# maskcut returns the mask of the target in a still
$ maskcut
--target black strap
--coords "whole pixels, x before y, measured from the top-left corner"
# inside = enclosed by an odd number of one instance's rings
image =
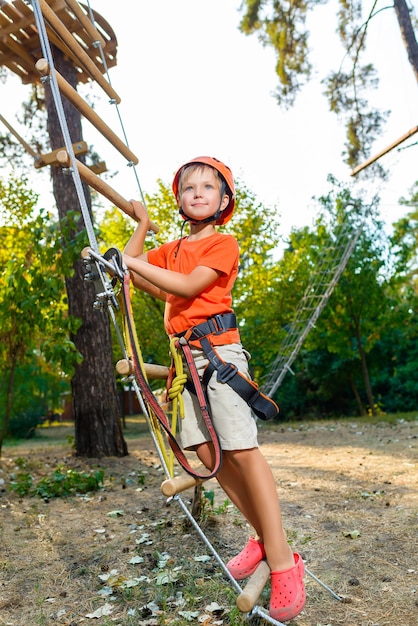
[[[237,326],[236,317],[234,313],[226,313],[224,314],[219,314],[209,317],[207,321],[197,325],[183,332],[176,335],[178,337],[184,337],[189,341],[195,341],[212,334],[215,335],[219,335],[229,330],[235,329]]]
[[[206,368],[203,379],[205,387],[216,369],[218,382],[226,383],[244,399],[258,417],[263,420],[268,420],[273,418],[278,414],[279,409],[275,402],[260,391],[257,384],[244,376],[234,364],[223,361],[211,344],[207,337],[204,337],[200,340],[201,346],[209,361],[208,367]]]

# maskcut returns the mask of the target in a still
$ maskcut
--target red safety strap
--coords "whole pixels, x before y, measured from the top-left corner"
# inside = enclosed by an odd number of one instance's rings
[[[181,337],[177,343],[176,348],[179,344],[183,353],[193,381],[195,391],[198,399],[201,412],[203,418],[211,439],[214,448],[215,458],[214,467],[220,468],[222,461],[222,452],[219,439],[213,424],[206,398],[191,350],[190,346],[185,338]]]
[[[202,411],[202,415],[209,432],[214,447],[215,455],[214,467],[207,473],[201,474],[191,467],[173,433],[168,419],[154,395],[142,370],[136,347],[135,336],[130,297],[130,278],[129,274],[124,274],[122,293],[127,323],[127,327],[132,350],[132,358],[135,377],[137,381],[144,398],[152,410],[167,435],[170,446],[177,460],[184,470],[195,478],[207,480],[215,476],[221,467],[222,455],[219,439],[214,429],[200,381],[190,349],[186,341],[186,346],[182,345],[181,346],[191,373],[197,392],[200,388],[199,395],[199,402]]]

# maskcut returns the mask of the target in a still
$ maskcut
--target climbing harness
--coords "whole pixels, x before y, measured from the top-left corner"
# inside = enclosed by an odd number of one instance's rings
[[[234,313],[210,316],[207,321],[195,326],[180,334],[179,343],[187,360],[191,357],[189,341],[198,342],[209,361],[199,385],[205,388],[213,374],[216,370],[217,381],[228,385],[246,401],[256,415],[263,420],[273,419],[279,413],[279,408],[275,402],[260,391],[257,383],[243,375],[234,364],[226,362],[221,358],[210,340],[211,335],[218,336],[230,329],[236,329],[236,318]]]

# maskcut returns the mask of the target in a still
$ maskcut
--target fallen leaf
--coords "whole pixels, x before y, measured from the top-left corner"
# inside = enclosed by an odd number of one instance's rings
[[[210,612],[213,613],[221,612],[225,609],[216,602],[212,602],[211,604],[205,607],[205,610]]]
[[[114,606],[108,603],[107,603],[104,606],[98,609],[92,613],[86,614],[85,618],[86,617],[90,619],[96,618],[100,618],[100,617],[109,615],[112,613]]]
[[[144,562],[144,558],[139,556],[134,556],[127,562],[130,564],[135,564],[142,563]]]
[[[208,555],[202,555],[200,556],[195,556],[194,559],[195,561],[200,562],[206,562],[211,560],[211,557]]]
[[[155,580],[156,580],[156,584],[160,586],[166,584],[177,581],[178,577],[176,573],[171,571],[161,571],[157,576]]]
[[[98,595],[101,596],[109,596],[113,594],[113,588],[109,586],[106,586],[104,587],[98,591]]]
[[[361,535],[360,531],[356,530],[351,531],[343,532],[344,537],[350,538],[354,539],[360,537]]]
[[[122,588],[129,588],[137,586],[140,582],[149,582],[149,581],[148,577],[144,576],[140,576],[142,577],[138,577],[130,579],[126,579],[120,586]]]
[[[120,509],[118,510],[114,510],[107,513],[108,516],[115,518],[124,515],[124,511]]]
[[[199,616],[199,612],[197,611],[179,611],[179,615],[183,617],[188,621],[192,621],[193,620]]]
[[[171,557],[167,552],[162,552],[164,553],[158,553],[158,567],[161,569],[163,569],[167,564],[170,561]]]

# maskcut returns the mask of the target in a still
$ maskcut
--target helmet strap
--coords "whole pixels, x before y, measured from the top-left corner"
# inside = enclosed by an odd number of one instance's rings
[[[178,244],[175,250],[174,254],[174,258],[176,258],[178,254],[183,238],[183,231],[185,226],[188,221],[190,221],[188,217],[186,215],[185,218],[181,226],[180,238],[179,239]],[[181,214],[185,215],[184,213]]]

